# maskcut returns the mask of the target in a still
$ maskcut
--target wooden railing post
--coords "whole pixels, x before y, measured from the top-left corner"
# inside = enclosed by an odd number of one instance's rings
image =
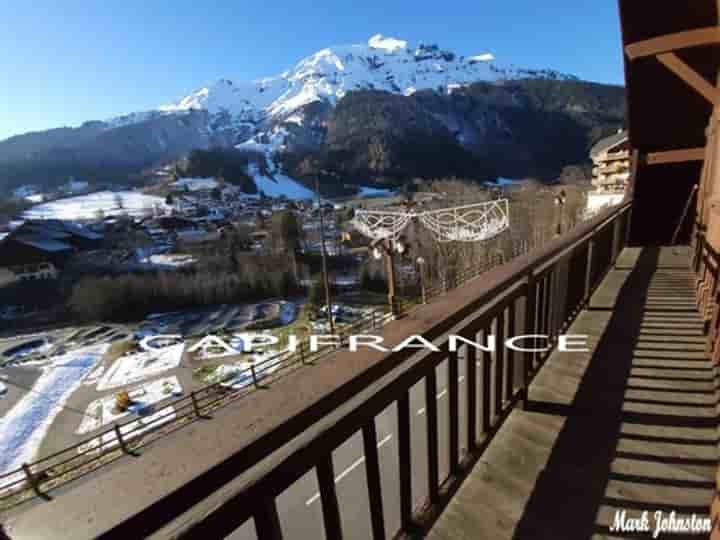
[[[195,392],[193,390],[190,395],[193,407],[195,414],[198,418],[202,418],[201,410],[200,409]]]
[[[613,222],[613,232],[611,252],[611,266],[616,267],[616,263],[620,252],[620,219],[618,216]]]
[[[536,315],[536,298],[537,292],[535,275],[531,272],[528,276],[527,281],[527,292],[525,305],[524,332],[527,335],[537,334]],[[523,410],[527,410],[529,399],[529,388],[531,376],[534,369],[534,352],[525,352],[523,355],[523,374],[521,402]],[[536,341],[538,340],[533,339],[532,348],[536,348]]]
[[[125,441],[122,435],[120,427],[117,423],[114,426],[114,430],[119,446],[124,454],[132,455],[132,453],[127,446]]]
[[[33,474],[30,467],[27,463],[23,463],[21,466],[25,474],[28,483],[34,492],[38,497],[46,497],[44,493],[40,489],[40,482],[38,478]]]
[[[191,398],[194,412],[198,418],[208,420],[213,417],[207,414],[203,414],[197,397],[197,393],[194,391],[190,393]]]
[[[588,250],[586,270],[585,276],[584,297],[583,305],[585,305],[589,302],[592,291],[592,282],[594,271],[593,265],[594,264],[595,238],[593,235],[588,242]]]
[[[254,363],[251,363],[250,367],[253,384],[257,389],[265,389],[268,387],[264,385],[261,385],[257,374],[256,368]]]

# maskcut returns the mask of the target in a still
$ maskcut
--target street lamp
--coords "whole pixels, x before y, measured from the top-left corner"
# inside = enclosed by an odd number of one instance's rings
[[[406,246],[402,241],[385,238],[376,241],[371,245],[373,258],[377,260],[384,258],[385,262],[386,274],[388,282],[388,301],[391,313],[394,319],[400,317],[400,312],[396,297],[397,282],[396,281],[396,273],[393,258],[395,252],[402,254],[406,251]]]
[[[427,296],[425,284],[425,267],[426,261],[423,257],[419,257],[415,260],[418,266],[420,283],[421,289],[421,296],[423,304],[427,304]]]
[[[322,201],[320,191],[319,176],[316,176],[315,180],[315,184],[320,215],[321,252],[322,264],[322,271],[328,321],[331,334],[335,335],[335,328],[334,319],[332,311],[332,301],[331,297],[327,266],[327,258],[325,238],[324,210],[322,206]]]
[[[558,236],[562,234],[563,225],[564,209],[567,199],[566,192],[562,189],[559,194],[555,196],[554,201],[555,206],[559,207],[559,219],[557,227],[556,234]]]

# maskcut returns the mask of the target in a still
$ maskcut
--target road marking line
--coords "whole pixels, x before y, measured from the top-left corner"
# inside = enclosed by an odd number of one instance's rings
[[[444,390],[437,394],[436,398],[439,400],[447,394],[447,389]],[[422,408],[417,411],[417,415],[421,416],[422,415],[426,412],[426,408]],[[459,380],[461,381],[465,379],[463,375]]]
[[[365,457],[363,455],[337,476],[334,481],[336,484],[338,483],[351,472],[365,461]],[[306,506],[310,506],[320,498],[320,493],[318,492],[306,501]],[[380,448],[392,439],[393,435],[391,434],[384,438],[377,444],[377,448]]]
[[[365,461],[365,456],[358,458],[358,459],[335,478],[335,483],[338,483],[351,472]]]
[[[391,434],[387,436],[378,443],[377,447],[380,448],[385,444],[391,440],[393,436],[392,434]]]

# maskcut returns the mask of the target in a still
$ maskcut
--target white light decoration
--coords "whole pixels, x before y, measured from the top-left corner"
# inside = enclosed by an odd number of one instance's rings
[[[398,237],[400,233],[410,222],[414,214],[411,212],[389,212],[357,210],[351,224],[362,234],[373,239],[394,239]]]
[[[500,234],[509,227],[509,203],[507,198],[488,202],[423,212],[409,211],[404,212],[392,211],[371,211],[357,210],[352,223],[355,228],[364,235],[374,240],[390,239],[395,241],[414,218],[416,219],[431,231],[436,240],[440,242],[475,242],[488,240]]]

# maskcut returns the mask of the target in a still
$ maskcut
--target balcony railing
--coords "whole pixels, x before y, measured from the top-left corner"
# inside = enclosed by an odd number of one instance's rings
[[[507,336],[536,334],[549,336],[553,345],[589,299],[625,245],[632,204],[627,201],[557,239],[538,252],[525,255],[498,269],[459,296],[457,311],[448,311],[441,322],[436,321],[422,334],[439,348],[440,352],[396,351],[374,366],[371,373],[362,373],[362,388],[373,392],[332,392],[313,406],[314,412],[298,416],[249,444],[233,455],[232,479],[211,469],[177,491],[112,528],[112,537],[143,537],[171,529],[174,537],[225,537],[252,519],[259,540],[284,538],[276,500],[307,472],[316,471],[325,538],[343,538],[341,514],[335,482],[332,453],[358,432],[362,433],[370,528],[374,539],[386,539],[385,498],[381,485],[376,419],[389,405],[397,408],[398,469],[393,471],[399,491],[400,533],[410,534],[428,529],[458,488],[511,411],[526,400],[528,386],[550,353],[520,353],[500,346],[490,353],[465,345],[453,353],[448,343],[451,334],[476,342],[493,333],[500,345]],[[423,380],[426,431],[428,500],[420,507],[414,505],[411,448],[414,415],[410,411],[410,390]],[[444,364],[448,373],[448,474],[441,478],[436,368]],[[459,366],[464,363],[466,394],[464,410],[459,415]],[[460,418],[466,422],[468,450],[460,455]],[[318,421],[341,409],[340,420],[320,430]],[[228,495],[227,486],[230,481],[238,483]],[[351,352],[339,352],[338,363]],[[415,312],[421,319],[424,307]]]

